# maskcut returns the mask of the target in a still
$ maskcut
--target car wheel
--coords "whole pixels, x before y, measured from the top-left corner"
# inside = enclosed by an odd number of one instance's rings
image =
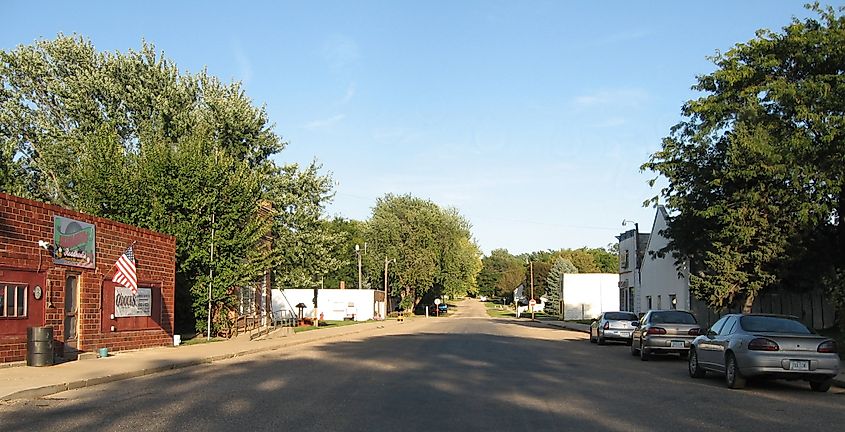
[[[820,380],[822,381],[810,380],[810,386],[813,391],[820,392],[827,392],[830,388],[832,383],[832,379]]]
[[[728,353],[726,359],[726,383],[729,388],[734,389],[741,389],[745,387],[746,383],[746,378],[742,376],[739,370],[735,356],[731,353]]]
[[[706,374],[706,370],[699,365],[696,351],[693,349],[691,349],[688,356],[688,369],[690,377],[695,378],[703,378]]]
[[[632,346],[632,339],[628,339],[626,342],[626,345],[631,346]]]
[[[638,352],[635,347],[634,348],[632,341],[629,345],[630,349],[630,352],[632,356],[637,356]]]
[[[647,361],[651,358],[650,354],[642,344],[642,342],[641,341],[639,352],[640,360],[643,361]]]
[[[597,340],[598,345],[605,345],[606,341],[604,337],[600,335],[598,335]]]
[[[591,343],[596,343],[596,338],[593,337],[593,333],[591,328],[590,333],[590,337],[589,339]]]

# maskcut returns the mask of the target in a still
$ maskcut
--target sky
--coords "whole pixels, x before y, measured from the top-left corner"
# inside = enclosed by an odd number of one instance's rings
[[[408,194],[456,209],[473,225],[472,234],[484,253],[502,247],[515,254],[552,249],[609,246],[623,230],[622,220],[636,221],[643,232],[650,231],[656,211],[642,203],[660,192],[647,184],[656,175],[639,169],[681,119],[682,103],[698,96],[691,88],[696,77],[715,69],[708,57],[754,37],[757,29],[779,30],[793,18],[811,16],[800,1],[766,0],[688,2],[666,1],[345,1],[239,1],[50,2],[13,0],[4,2],[0,49],[8,50],[62,33],[83,35],[101,51],[137,51],[145,40],[188,73],[204,70],[226,82],[239,81],[255,104],[265,106],[276,133],[289,144],[275,159],[280,164],[318,162],[335,183],[335,197],[326,209],[326,216],[368,220],[377,199],[387,194]]]

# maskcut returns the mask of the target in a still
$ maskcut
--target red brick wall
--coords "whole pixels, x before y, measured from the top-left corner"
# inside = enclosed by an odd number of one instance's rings
[[[172,340],[174,320],[175,266],[175,237],[46,204],[0,193],[0,282],[27,282],[29,286],[28,298],[29,316],[25,319],[0,318],[0,363],[23,360],[26,354],[26,327],[46,325],[53,327],[56,344],[60,350],[64,337],[64,286],[66,275],[79,274],[78,348],[84,352],[104,348],[114,351],[169,345]],[[126,248],[133,241],[139,286],[152,288],[159,293],[159,306],[153,308],[154,317],[148,319],[126,318],[110,319],[114,307],[103,303],[113,296],[113,292],[104,294],[104,290],[113,290],[113,265]],[[38,240],[53,241],[53,215],[65,217],[96,225],[96,267],[91,269],[53,264],[53,260],[46,251],[38,247]],[[41,300],[35,300],[31,292],[36,282],[41,284],[44,294]]]

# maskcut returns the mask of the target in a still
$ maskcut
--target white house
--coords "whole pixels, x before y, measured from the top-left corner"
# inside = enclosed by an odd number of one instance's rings
[[[679,272],[675,264],[675,258],[670,252],[662,257],[656,256],[658,252],[668,244],[669,240],[662,232],[667,226],[668,214],[663,206],[658,206],[651,231],[647,236],[647,240],[639,265],[637,289],[634,290],[634,306],[628,310],[638,313],[646,312],[651,309],[679,309],[690,310],[689,276],[688,269],[684,266],[683,271]],[[628,273],[623,273],[622,269],[619,276],[621,288],[630,277]],[[622,250],[622,240],[620,240],[620,254]]]
[[[617,238],[619,242],[619,258],[620,268],[618,278],[618,310],[638,312],[641,308],[639,292],[641,283],[641,267],[646,248],[650,235],[647,233],[640,233],[638,224],[635,222],[635,229],[621,233]]]
[[[334,320],[353,319],[357,321],[373,320],[376,316],[385,317],[384,293],[380,291],[367,289],[318,289],[318,313],[322,314],[324,320]],[[272,289],[272,305],[274,316],[278,318],[290,316],[298,316],[299,311],[295,306],[300,303],[305,305],[303,312],[303,317],[314,317],[313,301],[315,289],[287,289],[283,290]]]
[[[619,275],[610,273],[587,273],[583,274],[563,274],[562,293],[564,316],[564,320],[588,319],[593,318],[606,311],[614,311],[619,309],[618,284]]]

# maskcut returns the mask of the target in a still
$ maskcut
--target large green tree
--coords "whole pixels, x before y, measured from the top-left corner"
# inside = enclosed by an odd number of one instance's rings
[[[253,104],[238,83],[225,84],[204,72],[193,74],[179,72],[175,64],[146,43],[137,51],[106,53],[97,51],[91,42],[79,36],[59,36],[53,40],[42,40],[0,54],[0,190],[177,236],[176,313],[177,329],[204,329],[208,294],[211,289],[214,310],[220,312],[234,305],[236,288],[258,282],[269,268],[281,276],[304,279],[303,274],[320,275],[339,264],[325,252],[337,240],[319,230],[320,209],[330,197],[330,179],[319,174],[316,163],[302,170],[296,165],[277,166],[270,157],[283,150],[285,144],[273,131],[264,109]],[[215,248],[213,263],[209,254],[213,229]],[[213,285],[208,276],[210,269],[215,274]],[[223,322],[228,314],[216,313]]]
[[[558,258],[551,268],[546,278],[546,295],[548,302],[545,307],[545,312],[550,315],[557,316],[561,319],[563,318],[561,299],[563,276],[565,274],[578,273],[577,269],[569,260],[562,258]]]
[[[400,196],[389,194],[378,200],[368,223],[365,237],[368,241],[367,268],[372,280],[383,283],[384,258],[397,260],[389,266],[390,295],[400,295],[404,309],[411,309],[421,302],[423,298],[443,295],[462,296],[476,289],[476,278],[481,267],[480,252],[471,237],[469,223],[454,210],[444,210],[432,202],[407,195]]]
[[[818,13],[818,18],[795,19],[780,32],[760,30],[755,38],[714,56],[716,71],[699,77],[694,89],[703,94],[682,107],[686,119],[674,127],[662,146],[643,167],[665,177],[669,184],[659,192],[671,213],[667,233],[671,240],[666,250],[679,251],[678,264],[689,258],[691,291],[717,307],[739,302],[748,310],[756,296],[768,288],[779,286],[791,289],[815,285],[826,286],[842,312],[845,301],[845,227],[842,223],[845,201],[845,78],[842,66],[845,62],[845,19],[833,9],[815,5],[809,7]]]

